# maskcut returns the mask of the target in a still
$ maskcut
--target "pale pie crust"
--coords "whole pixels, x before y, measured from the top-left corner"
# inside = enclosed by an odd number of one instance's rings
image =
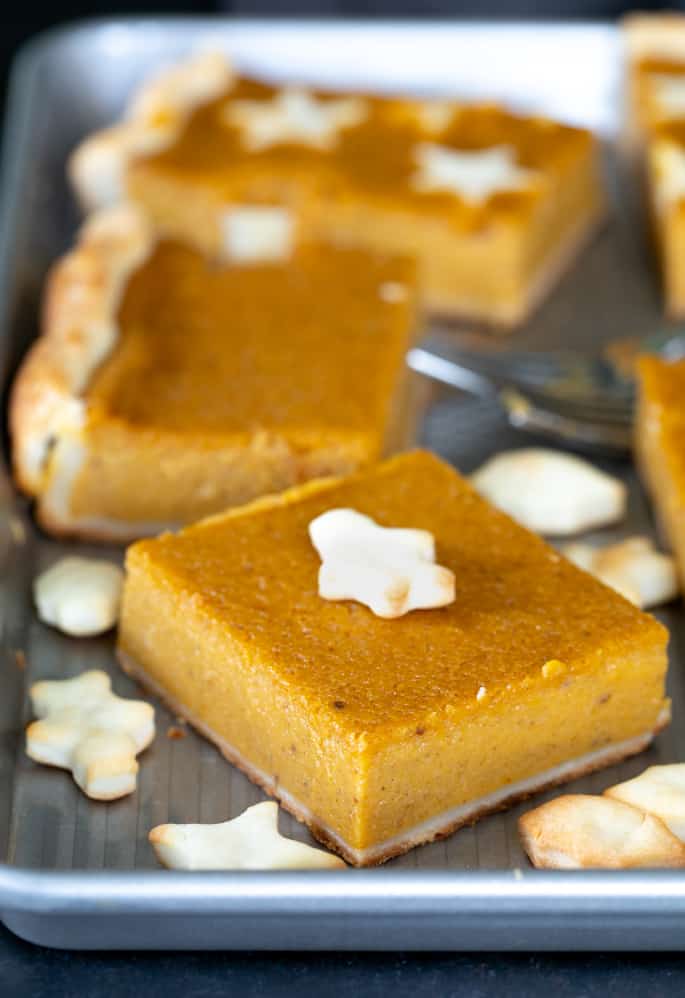
[[[33,345],[15,381],[11,395],[9,419],[13,446],[13,464],[16,481],[25,492],[40,497],[43,522],[66,530],[74,526],[69,510],[70,491],[85,457],[83,438],[86,416],[84,393],[94,372],[115,346],[119,333],[116,321],[117,311],[131,275],[149,258],[157,240],[142,214],[132,206],[124,205],[92,215],[81,229],[76,247],[57,263],[49,278],[44,308],[43,333]],[[94,519],[92,526],[96,529],[103,524]],[[107,535],[117,534],[108,526]]]
[[[76,149],[69,160],[68,174],[84,209],[90,211],[111,206],[126,198],[126,174],[129,162],[137,156],[151,155],[161,152],[172,144],[195,109],[230,90],[235,78],[230,62],[221,52],[199,52],[168,68],[143,84],[127,107],[122,122],[88,136]]]

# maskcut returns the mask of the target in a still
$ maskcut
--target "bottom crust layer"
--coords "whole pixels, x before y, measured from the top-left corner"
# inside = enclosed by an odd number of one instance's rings
[[[117,649],[117,657],[124,671],[164,702],[176,716],[184,718],[202,735],[214,744],[229,762],[242,771],[254,783],[279,802],[282,807],[307,826],[317,840],[343,857],[346,862],[358,867],[378,865],[417,846],[447,837],[460,828],[473,823],[490,813],[503,809],[538,792],[580,777],[596,770],[618,762],[645,749],[659,731],[670,722],[668,711],[662,711],[654,729],[630,739],[606,747],[561,764],[535,776],[510,784],[489,795],[448,810],[393,837],[366,849],[354,849],[318,818],[303,804],[278,785],[278,781],[249,762],[231,745],[215,733],[171,696],[121,649]]]

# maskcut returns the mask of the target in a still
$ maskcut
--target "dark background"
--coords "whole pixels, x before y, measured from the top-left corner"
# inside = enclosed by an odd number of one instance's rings
[[[648,10],[685,9],[685,0],[644,0],[633,4],[612,0],[225,0],[221,2],[178,3],[173,0],[146,0],[142,2],[104,2],[76,3],[62,2],[46,5],[13,1],[0,16],[0,57],[5,64],[18,45],[32,34],[56,24],[83,18],[137,14],[210,14],[223,13],[244,16],[333,16],[357,18],[372,17],[402,17],[417,18],[446,17],[480,19],[492,18],[567,19],[614,18],[631,9]]]
[[[231,996],[349,996],[353,998],[396,998],[429,996],[433,998],[536,995],[632,998],[685,994],[684,964],[680,955],[580,954],[230,954],[89,954],[45,950],[19,941],[0,925],[0,995],[12,998],[77,995],[81,998],[117,998],[130,995],[199,998]],[[133,3],[59,3],[46,6],[18,1],[0,16],[0,96],[4,91],[9,63],[19,45],[34,34],[61,23],[79,19],[123,15],[224,13],[242,16],[286,16],[511,18],[613,18],[630,9],[685,9],[685,0],[628,4],[606,0],[556,0],[552,2],[479,0],[233,0],[222,3],[176,3],[172,1]]]
[[[645,0],[633,4],[612,0],[490,0],[225,0],[217,2],[178,3],[173,0],[146,0],[142,2],[106,2],[41,4],[10,0],[0,14],[0,93],[4,93],[8,66],[18,46],[32,35],[59,24],[80,19],[113,16],[167,14],[222,14],[248,17],[277,16],[375,18],[382,17],[486,19],[586,19],[614,19],[630,9],[648,10],[685,9],[685,0]]]
[[[0,927],[0,992],[7,998],[159,998],[364,998],[572,998],[674,998],[685,993],[680,955],[638,956],[586,955],[408,954],[274,954],[252,953],[224,954],[88,954],[41,950],[3,935]]]

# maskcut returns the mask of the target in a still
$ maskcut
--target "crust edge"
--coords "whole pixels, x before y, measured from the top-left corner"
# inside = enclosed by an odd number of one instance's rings
[[[118,647],[115,653],[122,669],[159,699],[178,717],[182,717],[217,748],[225,758],[298,820],[307,826],[317,840],[355,867],[379,865],[418,846],[446,838],[463,826],[470,825],[487,815],[505,809],[542,791],[575,779],[643,751],[658,732],[668,725],[671,716],[667,706],[663,708],[653,729],[626,741],[561,765],[526,781],[526,787],[514,784],[500,795],[494,794],[445,813],[369,850],[355,850],[266,774],[251,764],[230,744],[218,736],[146,673],[134,659]]]
[[[109,207],[126,199],[126,173],[129,162],[137,156],[154,154],[162,151],[172,143],[193,111],[231,88],[234,76],[230,62],[222,52],[204,51],[175,63],[142,84],[126,107],[123,119],[116,124],[87,136],[76,148],[69,159],[67,171],[70,180],[84,209],[88,211]]]
[[[483,324],[493,335],[506,336],[513,334],[532,317],[583,250],[592,243],[607,223],[607,211],[604,203],[599,203],[595,209],[572,226],[539,267],[531,279],[524,303],[513,306],[500,306],[497,311],[479,315],[477,311],[469,310],[467,306],[459,306],[433,300],[428,302],[427,310],[431,316],[450,322],[469,321]]]
[[[72,456],[80,441],[85,418],[84,390],[93,372],[111,350],[117,339],[116,312],[130,275],[144,262],[155,244],[152,230],[140,212],[131,206],[120,206],[93,215],[82,228],[75,247],[56,263],[49,276],[44,304],[41,333],[24,360],[12,388],[9,406],[9,420],[14,478],[21,490],[38,498],[44,513],[43,521],[64,524],[64,512],[51,494],[51,486],[63,457]]]
[[[638,11],[625,15],[619,22],[628,57],[631,62],[655,53],[666,54],[677,52],[685,36],[685,14],[677,11],[657,13],[643,12]]]

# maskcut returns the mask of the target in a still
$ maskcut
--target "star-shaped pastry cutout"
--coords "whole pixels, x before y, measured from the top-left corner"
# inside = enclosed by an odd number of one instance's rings
[[[537,178],[537,172],[517,166],[514,153],[510,146],[497,146],[482,150],[458,150],[424,142],[416,147],[415,154],[418,169],[411,179],[412,186],[419,192],[444,192],[453,194],[473,203],[485,202],[492,194],[503,191],[520,190],[531,186]]]
[[[224,118],[227,123],[240,129],[243,142],[250,151],[259,151],[275,145],[289,143],[300,144],[324,150],[331,149],[336,143],[340,129],[352,127],[362,122],[368,113],[364,99],[352,97],[342,99],[320,100],[304,90],[287,89],[278,93],[271,99],[262,101],[238,100],[230,102],[224,110]]]
[[[262,802],[249,808],[236,818],[219,824],[167,824],[152,828],[148,837],[160,862],[171,869],[196,870],[343,869],[346,865],[339,857],[283,836],[278,832],[278,805],[273,802]]]
[[[354,509],[338,508],[325,511],[309,524],[310,539],[322,560],[318,581],[319,596],[328,600],[352,600],[364,604],[378,617],[397,618],[413,610],[443,607],[455,600],[455,577],[451,570],[436,563],[435,540],[431,533],[422,529],[384,527]]]
[[[29,757],[40,763],[70,770],[78,786],[92,799],[113,800],[135,791],[138,768],[136,756],[150,744],[155,734],[154,711],[151,705],[142,701],[125,699],[112,694],[110,677],[100,670],[89,670],[72,679],[36,682],[30,689],[32,705],[37,718],[27,729],[26,749]]]

